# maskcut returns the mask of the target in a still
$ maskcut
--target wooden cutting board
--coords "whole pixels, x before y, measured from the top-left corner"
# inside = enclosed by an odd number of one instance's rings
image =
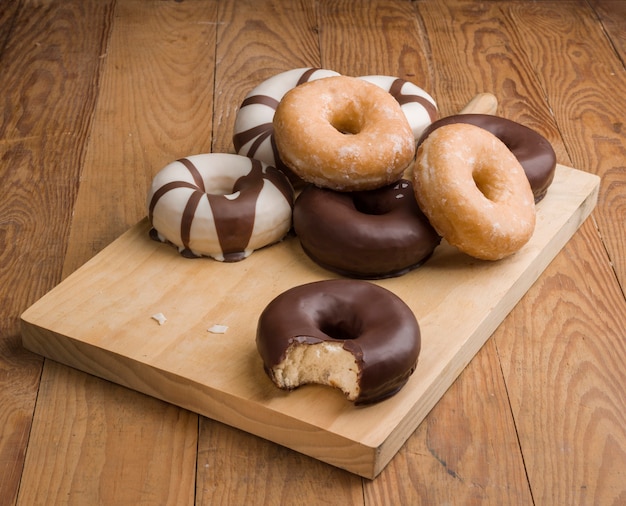
[[[422,329],[422,350],[416,371],[404,389],[386,401],[367,407],[354,407],[339,391],[323,386],[306,386],[288,394],[275,388],[265,374],[255,346],[257,316],[272,298],[294,285],[335,276],[317,266],[304,255],[296,237],[291,237],[276,245],[257,251],[240,263],[226,264],[205,258],[192,260],[181,257],[174,248],[148,239],[149,224],[145,218],[47,294],[22,315],[23,346],[49,358],[185,408],[275,442],[367,478],[374,478],[386,465],[484,343],[591,212],[598,198],[599,177],[558,165],[555,180],[544,200],[538,204],[537,228],[530,242],[516,255],[495,263],[473,260],[443,243],[424,266],[402,277],[375,282],[397,293],[414,310]],[[229,327],[224,334],[212,333],[207,330],[217,324]],[[168,319],[162,326],[151,316],[160,312]]]

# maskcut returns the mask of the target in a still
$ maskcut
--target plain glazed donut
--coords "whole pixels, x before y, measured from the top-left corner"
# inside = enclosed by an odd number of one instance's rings
[[[535,227],[535,208],[533,196],[529,183],[521,166],[509,149],[493,134],[477,126],[459,123],[441,127],[432,132],[419,148],[413,173],[415,194],[419,204],[433,226],[451,245],[476,258],[488,260],[501,259],[519,250],[531,237]]]
[[[419,139],[425,128],[438,118],[438,110],[435,100],[424,90],[411,82],[393,76],[375,75],[359,77],[380,87],[391,94],[399,104],[409,123],[416,141]]]
[[[440,238],[417,205],[411,181],[402,180],[379,189],[360,192],[339,192],[308,185],[296,199],[293,218],[294,229],[306,254],[315,262],[325,268],[345,276],[366,279],[377,279],[402,275],[426,261],[440,242]]]
[[[150,235],[155,239],[174,244],[185,257],[208,256],[220,261],[238,261],[247,257],[254,250],[281,240],[291,228],[293,200],[293,189],[285,175],[260,161],[233,154],[213,153],[190,156],[176,161],[166,166],[154,177],[148,197],[148,216],[153,228]]]
[[[260,160],[285,172],[293,183],[298,183],[299,179],[287,168],[280,158],[274,141],[272,121],[279,102],[288,91],[301,84],[326,77],[340,75],[332,70],[316,68],[298,68],[277,74],[264,81],[249,92],[244,99],[237,112],[234,127],[233,143],[236,152],[241,155]]]
[[[361,79],[344,76],[336,76],[305,83],[288,92],[279,104],[274,117],[274,136],[282,161],[306,182],[340,191],[349,191],[373,189],[397,181],[414,160],[415,142],[410,126],[397,101],[388,93],[379,87]]]
[[[434,122],[426,129],[418,142],[418,147],[428,136],[431,132],[442,126],[457,123],[466,123],[478,126],[487,130],[500,139],[512,152],[519,161],[525,172],[533,192],[535,203],[543,199],[554,178],[556,166],[556,155],[549,141],[539,133],[523,125],[508,119],[486,114],[460,114],[443,118]]]
[[[374,403],[392,396],[404,386],[416,367],[421,341],[418,323],[411,309],[398,297],[387,289],[365,281],[336,279],[314,282],[294,287],[282,293],[269,303],[260,316],[257,329],[256,344],[266,372],[277,387],[288,391],[305,384],[321,384],[341,389],[348,399],[358,404]]]

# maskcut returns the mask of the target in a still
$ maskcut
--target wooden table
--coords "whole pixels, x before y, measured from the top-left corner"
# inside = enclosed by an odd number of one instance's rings
[[[5,0],[0,7],[0,168],[3,185],[0,202],[0,504],[547,504],[626,504],[626,151],[623,121],[626,116],[626,4],[619,0],[567,0],[479,2],[464,0],[281,1],[277,0],[203,1],[75,0],[41,2]],[[223,424],[30,353],[21,346],[19,316],[29,306],[145,216],[145,195],[153,174],[171,160],[191,153],[232,150],[232,130],[237,107],[250,88],[278,71],[316,65],[350,75],[387,74],[411,80],[435,96],[442,116],[456,112],[477,92],[492,92],[499,100],[498,114],[534,127],[553,143],[559,163],[602,176],[597,209],[530,289],[376,480],[367,480]]]

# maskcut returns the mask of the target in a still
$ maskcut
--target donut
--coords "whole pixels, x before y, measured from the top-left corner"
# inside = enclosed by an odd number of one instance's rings
[[[233,143],[236,153],[248,157],[258,159],[285,172],[293,183],[300,183],[299,179],[287,168],[280,158],[274,142],[272,121],[279,102],[288,91],[302,83],[340,74],[331,70],[307,67],[294,69],[277,74],[264,81],[249,92],[244,99],[237,111],[234,127]]]
[[[306,384],[327,385],[341,390],[347,399],[357,404],[367,404],[380,401],[397,393],[406,383],[416,368],[421,342],[419,325],[413,312],[400,298],[390,291],[367,281],[343,279],[334,279],[312,282],[294,287],[280,294],[269,303],[258,318],[256,344],[266,372],[275,385],[280,389],[291,390]]]
[[[435,229],[451,244],[467,254],[480,259],[497,260],[512,254],[521,248],[531,237],[535,224],[535,206],[532,190],[521,165],[503,142],[486,130],[474,125],[458,123],[443,126],[433,131],[419,147],[413,173],[415,196],[421,208]]]
[[[339,192],[310,185],[305,187],[295,202],[293,220],[294,229],[306,254],[319,265],[344,276],[365,279],[378,279],[402,275],[426,262],[441,239],[417,205],[411,182],[404,179],[379,189],[359,192]]]
[[[442,126],[457,123],[466,123],[478,126],[487,130],[496,136],[511,150],[522,166],[530,184],[534,197],[535,203],[541,202],[553,180],[556,167],[556,155],[553,148],[548,140],[536,131],[521,124],[508,119],[486,114],[459,114],[439,119],[426,128],[418,142],[418,147],[428,136],[433,131]]]
[[[438,118],[438,110],[435,100],[424,90],[413,83],[393,76],[378,75],[360,76],[359,77],[380,87],[391,94],[399,104],[408,121],[414,136],[416,142],[419,139],[425,128]]]
[[[285,175],[278,170],[259,161],[238,155],[222,153],[210,153],[186,157],[169,164],[156,174],[152,182],[147,201],[148,217],[152,227],[151,238],[176,245],[183,256],[192,257],[208,256],[220,261],[233,262],[246,258],[254,250],[281,240],[290,229],[294,196],[293,189]]]
[[[398,103],[391,95],[379,87],[359,78],[344,76],[335,76],[302,84],[287,92],[279,104],[273,120],[275,141],[283,162],[304,181],[339,191],[353,191],[374,189],[395,182],[412,163],[415,155],[415,142],[411,128]]]

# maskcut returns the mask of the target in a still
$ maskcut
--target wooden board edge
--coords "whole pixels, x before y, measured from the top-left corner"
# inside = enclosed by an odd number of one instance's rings
[[[486,329],[481,325],[476,330],[464,346],[453,358],[446,368],[440,372],[437,380],[432,383],[437,386],[430,391],[428,396],[422,399],[421,403],[413,406],[378,448],[374,472],[374,478],[380,474],[445,393],[501,324],[501,322]],[[597,203],[601,178],[591,174],[589,192],[567,222],[551,240],[553,254],[545,257],[537,257],[527,268],[533,275],[526,277],[521,276],[511,288],[517,295],[508,299],[504,297],[496,308],[500,310],[507,315],[514,308],[566,244],[590,215]],[[502,308],[498,307],[507,304]]]
[[[170,403],[172,396],[179,400],[175,405],[214,420],[244,431],[365,478],[373,479],[378,457],[378,449],[336,434],[262,406],[255,406],[253,410],[242,410],[241,402],[234,396],[196,383],[192,392],[188,380],[180,381],[175,374],[137,362],[131,358],[120,355],[111,358],[112,352],[87,343],[62,336],[54,338],[55,332],[41,327],[30,321],[27,315],[20,320],[23,346],[28,350],[54,361],[102,379]],[[56,341],[55,352],[51,353],[47,343],[52,340]],[[168,396],[163,388],[155,389],[152,384],[167,385]],[[63,343],[64,352],[59,354],[59,343]],[[221,409],[211,409],[219,403]],[[159,381],[151,381],[157,377]]]

